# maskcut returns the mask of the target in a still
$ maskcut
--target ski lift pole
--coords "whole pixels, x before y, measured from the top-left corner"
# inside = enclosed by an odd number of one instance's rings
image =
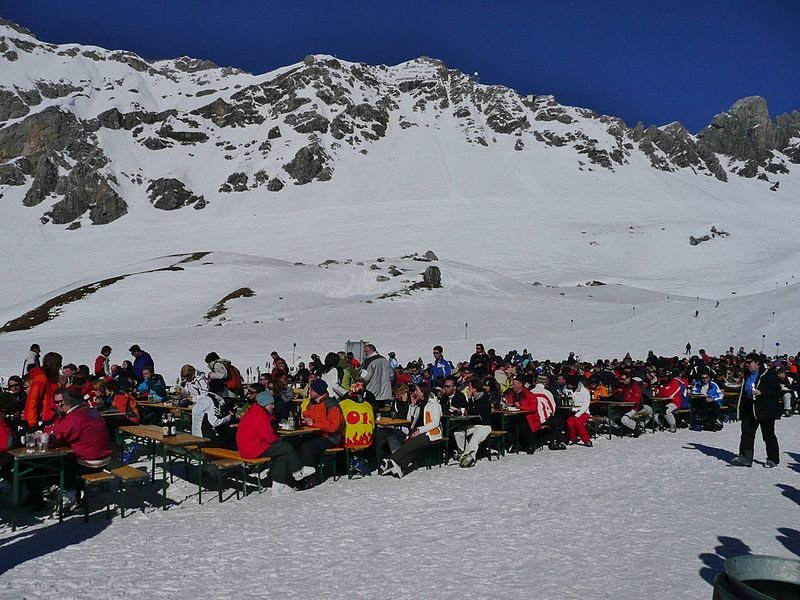
[[[465,340],[467,340],[468,323],[466,321],[465,324]]]
[[[292,365],[293,369],[295,365],[296,344],[297,346],[296,342],[293,342],[292,361]]]

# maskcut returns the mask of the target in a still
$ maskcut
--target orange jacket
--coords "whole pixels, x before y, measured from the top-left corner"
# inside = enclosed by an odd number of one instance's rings
[[[27,396],[24,412],[25,419],[29,427],[36,427],[39,421],[49,422],[53,420],[55,416],[54,393],[58,389],[59,385],[58,381],[53,382],[47,379],[44,370],[40,367],[35,367],[30,370],[31,383]]]
[[[309,402],[306,406],[303,412],[303,416],[311,418],[313,422],[312,427],[319,428],[324,436],[329,438],[333,443],[338,445],[341,437],[340,432],[342,425],[342,412],[336,400],[328,397],[319,402]]]

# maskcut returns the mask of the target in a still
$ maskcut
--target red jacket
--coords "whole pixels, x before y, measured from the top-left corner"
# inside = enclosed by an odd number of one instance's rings
[[[513,389],[509,389],[507,393],[507,401],[510,405],[514,405],[525,411],[531,411],[525,416],[531,431],[534,432],[541,430],[542,424],[539,413],[538,406],[538,399],[528,388],[523,388],[522,392],[518,394],[513,391]]]
[[[0,454],[8,451],[12,447],[14,434],[9,424],[5,418],[0,418]]]
[[[635,406],[631,409],[638,412],[641,408],[642,404],[642,386],[638,381],[630,380],[630,383],[619,390],[622,394],[622,402],[633,402]]]
[[[681,408],[683,397],[683,391],[685,388],[677,378],[672,378],[667,384],[660,387],[658,391],[657,396],[661,398],[669,398],[671,403],[677,408]]]
[[[55,417],[54,402],[54,394],[59,386],[59,382],[48,380],[42,367],[35,367],[30,370],[31,383],[28,392],[24,412],[25,419],[29,427],[36,427],[39,421],[49,422]]]
[[[243,458],[252,459],[260,457],[269,447],[280,440],[275,431],[275,418],[261,405],[254,403],[241,418],[236,436],[238,451]]]
[[[95,364],[94,371],[95,375],[102,377],[106,375],[105,370],[105,363],[107,359],[104,355],[100,354],[95,360]]]
[[[106,424],[102,416],[95,410],[85,405],[78,405],[56,420],[54,427],[55,445],[69,445],[77,458],[87,461],[100,460],[111,456],[112,449]]]

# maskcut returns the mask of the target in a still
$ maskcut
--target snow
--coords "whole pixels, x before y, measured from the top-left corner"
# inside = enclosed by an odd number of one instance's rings
[[[410,598],[414,597],[573,598],[710,598],[712,581],[727,556],[746,553],[800,557],[800,533],[797,529],[800,417],[779,420],[776,429],[783,451],[779,468],[736,468],[726,464],[738,446],[739,423],[728,424],[721,433],[691,432],[646,434],[638,439],[598,438],[593,449],[575,446],[563,452],[541,451],[532,456],[510,454],[498,461],[479,461],[472,470],[455,465],[414,472],[402,480],[378,476],[350,481],[343,479],[285,497],[271,497],[269,492],[219,504],[212,492],[198,506],[194,486],[180,479],[168,491],[173,504],[165,513],[153,506],[107,524],[100,513],[86,526],[78,514],[60,526],[51,520],[48,527],[25,526],[12,535],[7,525],[0,525],[0,596],[7,598],[84,598],[102,595],[131,598],[204,598],[229,596],[232,589],[238,597]],[[756,443],[756,461],[763,460],[763,444]],[[157,502],[156,490],[146,496]]]
[[[465,143],[486,133],[484,114],[473,112],[471,125],[448,114],[473,102],[465,98],[440,115],[416,110],[404,94],[382,140],[335,151],[330,133],[319,137],[335,158],[333,180],[295,187],[281,168],[307,140],[265,109],[262,125],[220,129],[195,116],[210,141],[153,152],[131,141],[129,132],[99,129],[96,136],[130,212],[114,223],[68,231],[38,221],[45,206],[21,206],[29,185],[1,189],[0,252],[4,258],[0,325],[60,294],[113,276],[127,277],[61,309],[54,319],[29,330],[0,334],[0,376],[18,372],[31,343],[63,354],[66,362],[91,364],[103,344],[113,346],[112,362],[121,362],[134,342],[149,351],[169,384],[185,362],[203,368],[203,357],[213,349],[245,370],[263,365],[272,349],[294,362],[344,346],[345,340],[368,339],[405,362],[428,354],[439,343],[452,361],[466,359],[477,340],[500,352],[528,347],[537,358],[562,358],[572,351],[584,358],[681,354],[686,341],[717,355],[731,346],[795,353],[800,347],[800,299],[796,211],[798,178],[776,174],[780,190],[731,174],[727,184],[689,169],[661,173],[637,150],[612,172],[592,164],[572,147],[554,148],[535,141],[534,131],[583,132],[603,150],[615,147],[606,127],[574,107],[562,107],[577,123],[535,122],[535,111],[503,97],[535,125],[520,136],[487,135],[487,147]],[[76,517],[61,526],[25,526],[14,535],[0,523],[0,598],[119,596],[180,598],[238,596],[406,597],[689,598],[710,597],[710,582],[725,556],[741,553],[798,554],[800,534],[796,530],[798,417],[777,423],[784,465],[775,470],[728,468],[726,460],[739,441],[737,424],[717,434],[686,432],[598,442],[595,448],[512,456],[465,471],[454,466],[415,473],[401,482],[379,478],[337,482],[286,499],[261,495],[218,505],[215,497],[198,507],[185,481],[169,488],[174,505],[165,513],[152,508],[109,524],[98,517],[87,527]],[[139,72],[116,60],[93,61],[85,52],[109,57],[109,50],[82,46],[77,57],[51,55],[76,46],[49,46],[0,26],[0,34],[38,44],[14,62],[3,61],[2,88],[29,88],[39,80],[81,83],[87,93],[42,102],[35,110],[58,104],[87,119],[109,109],[187,112],[300,67],[302,62],[264,74],[174,71],[174,61],[151,63],[158,72]],[[204,210],[158,211],[147,201],[146,186],[155,177],[177,177],[210,203]],[[231,195],[217,192],[229,174],[263,169],[289,184],[278,194],[255,189]],[[383,84],[434,76],[438,61],[419,59],[372,72]],[[443,288],[403,293],[432,264],[441,268]],[[227,294],[248,286],[256,296],[229,301],[224,316],[206,320],[206,312]],[[249,155],[256,145],[275,124],[282,128],[267,158]],[[731,234],[690,247],[688,235],[704,235],[712,225]],[[176,271],[159,271],[196,252],[210,253]],[[430,249],[440,258],[431,264],[402,256]],[[351,98],[375,101],[376,91],[354,86]],[[406,271],[384,283],[390,264]],[[330,75],[347,88],[345,70]],[[331,118],[343,107],[318,107]],[[516,139],[525,141],[524,152],[512,150]],[[143,127],[142,140],[161,124]],[[596,279],[607,286],[576,287]],[[400,134],[400,119],[415,124]],[[744,166],[721,155],[722,165]],[[213,87],[217,95],[195,96]]]

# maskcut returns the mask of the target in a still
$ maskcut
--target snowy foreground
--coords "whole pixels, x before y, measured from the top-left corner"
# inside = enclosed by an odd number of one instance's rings
[[[614,598],[711,598],[713,576],[722,569],[724,557],[748,553],[800,557],[800,533],[797,529],[800,484],[800,417],[781,420],[776,427],[782,450],[780,466],[775,469],[730,467],[727,462],[738,445],[739,424],[730,424],[720,433],[681,431],[629,439],[597,439],[595,448],[574,447],[564,451],[511,456],[465,470],[454,465],[415,472],[402,481],[376,476],[362,480],[330,482],[308,492],[273,498],[267,493],[219,505],[214,494],[200,507],[184,482],[170,488],[170,497],[180,503],[164,512],[150,508],[109,524],[98,514],[88,526],[78,517],[45,528],[23,527],[13,535],[5,524],[0,527],[0,598],[98,598],[345,597]],[[763,460],[763,445],[757,440],[756,458]]]

